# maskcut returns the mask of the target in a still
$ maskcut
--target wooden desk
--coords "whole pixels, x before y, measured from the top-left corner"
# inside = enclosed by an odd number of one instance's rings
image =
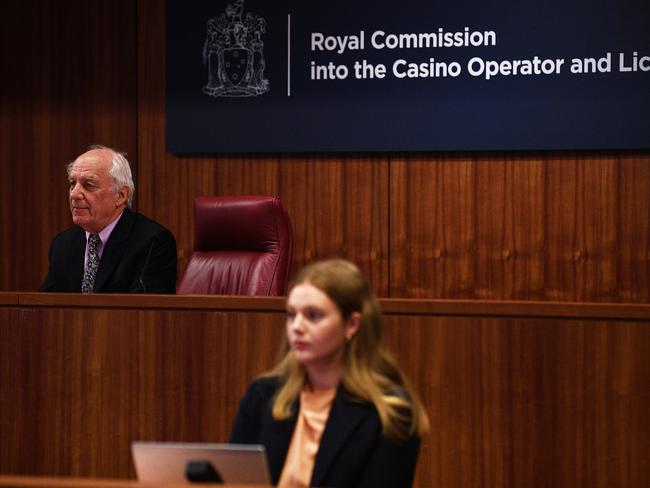
[[[425,402],[433,429],[423,441],[416,482],[419,487],[646,486],[649,480],[650,424],[650,305],[628,305],[418,300],[382,300],[390,345]],[[273,364],[279,339],[283,333],[284,299],[193,296],[80,295],[0,292],[0,473],[111,478],[134,478],[129,446],[133,440],[226,442],[237,403],[249,380]]]
[[[98,479],[86,478],[42,477],[14,476],[4,476],[0,475],[0,488],[187,488],[188,484],[175,484],[143,483],[132,480]],[[202,486],[224,488],[231,486],[238,488],[263,488],[259,485],[221,485],[207,484]]]

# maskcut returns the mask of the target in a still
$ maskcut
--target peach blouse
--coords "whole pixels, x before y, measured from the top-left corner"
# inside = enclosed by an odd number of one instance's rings
[[[300,408],[294,431],[278,486],[285,488],[302,488],[309,487],[316,456],[319,448],[320,442],[329,414],[333,400],[336,394],[336,388],[313,392],[304,388],[300,395]]]

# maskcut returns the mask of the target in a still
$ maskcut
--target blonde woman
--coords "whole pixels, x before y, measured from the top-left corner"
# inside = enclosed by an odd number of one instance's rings
[[[286,336],[282,346],[282,358],[275,368],[254,381],[241,401],[231,435],[232,443],[263,444],[266,449],[273,483],[288,487],[411,487],[421,437],[428,429],[428,416],[383,342],[382,318],[376,298],[358,268],[347,260],[335,259],[311,264],[299,272],[290,285],[287,303]]]

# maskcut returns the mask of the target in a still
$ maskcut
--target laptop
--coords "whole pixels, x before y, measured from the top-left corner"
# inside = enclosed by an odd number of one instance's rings
[[[189,483],[186,477],[186,470],[188,463],[207,462],[213,467],[226,484],[248,484],[271,485],[267,461],[264,446],[258,445],[198,443],[137,442],[133,442],[131,448],[138,481],[146,482],[169,483]]]

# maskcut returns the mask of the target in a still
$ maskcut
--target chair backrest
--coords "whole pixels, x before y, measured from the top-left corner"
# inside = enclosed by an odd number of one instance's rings
[[[194,202],[195,239],[194,248],[187,267],[177,287],[178,294],[268,295],[284,295],[288,282],[293,250],[293,231],[287,211],[279,198],[275,196],[212,196],[208,197],[197,197]]]

